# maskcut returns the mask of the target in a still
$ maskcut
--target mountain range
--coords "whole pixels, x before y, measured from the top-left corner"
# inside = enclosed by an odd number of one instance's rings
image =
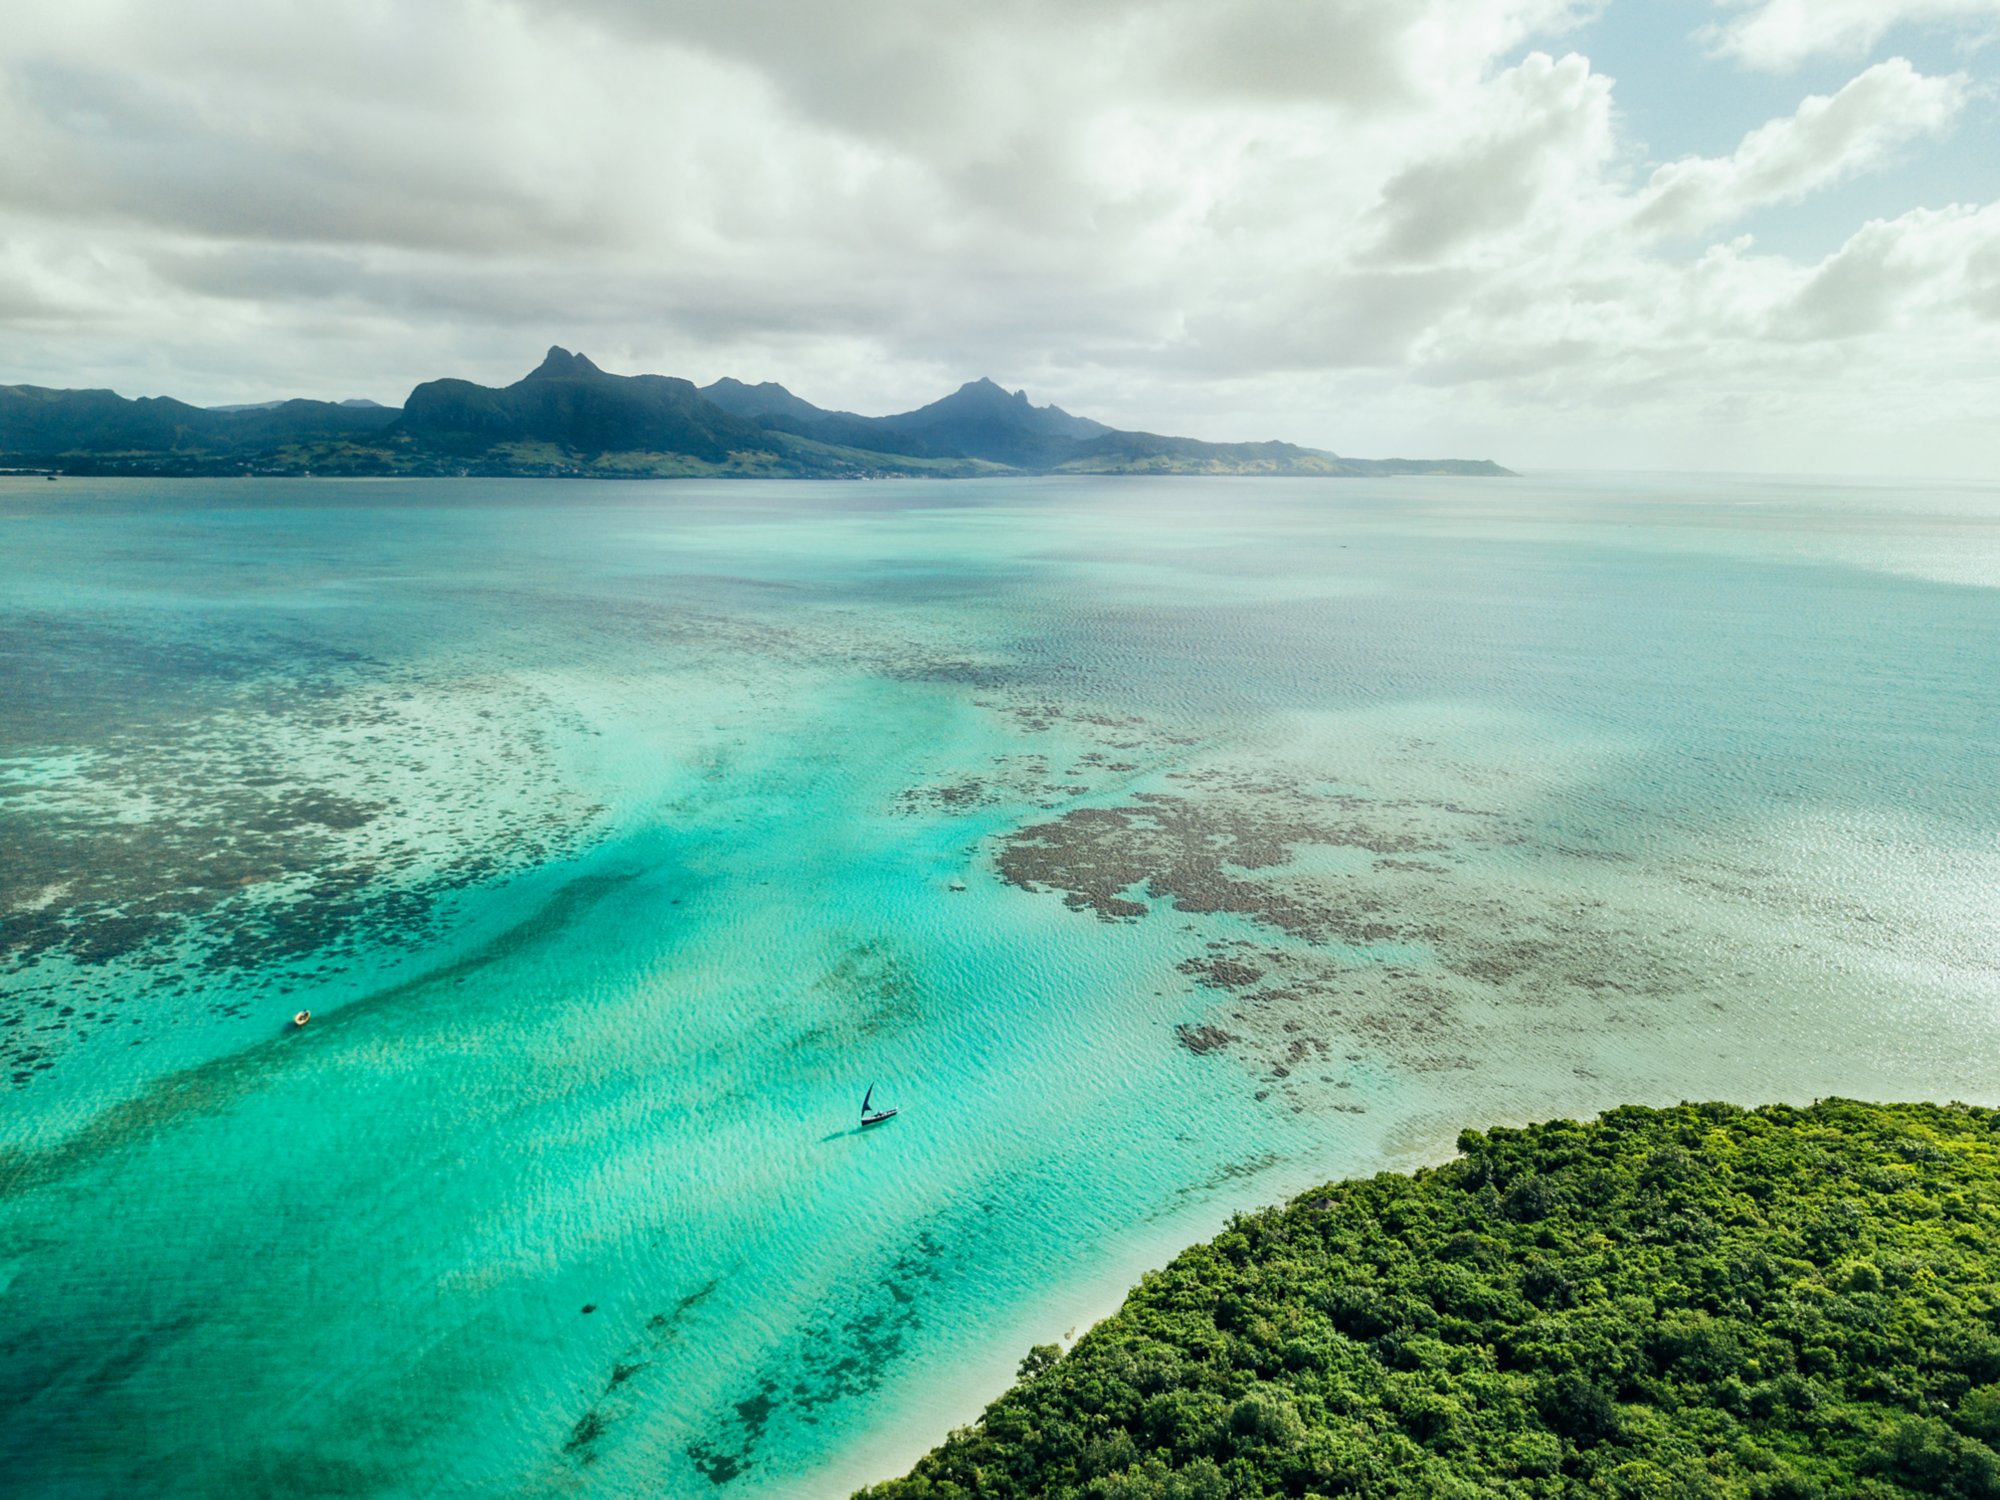
[[[1111,428],[980,379],[916,410],[876,418],[816,407],[775,382],[750,385],[729,377],[702,388],[673,376],[608,374],[582,355],[555,347],[527,377],[501,388],[446,378],[418,384],[400,409],[363,401],[285,401],[203,408],[168,398],[127,399],[108,391],[0,385],[0,467],[96,474],[175,475],[282,474],[642,477],[967,477],[1008,473],[1362,475],[1433,474],[1504,476],[1510,472],[1487,460],[1359,460],[1282,442],[1216,443]]]

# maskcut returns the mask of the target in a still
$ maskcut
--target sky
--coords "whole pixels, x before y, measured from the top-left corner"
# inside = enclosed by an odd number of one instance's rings
[[[7,0],[0,30],[0,380],[222,403],[297,395],[399,402],[417,381],[448,374],[504,385],[561,343],[618,372],[779,381],[816,403],[874,414],[912,408],[980,375],[1116,425],[1223,440],[1287,439],[1358,456],[1489,456],[1513,466],[2000,477],[2000,0],[713,0]]]

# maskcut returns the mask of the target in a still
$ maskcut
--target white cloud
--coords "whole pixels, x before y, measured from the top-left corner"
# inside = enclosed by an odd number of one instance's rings
[[[1778,332],[1801,339],[1848,339],[1863,335],[1925,333],[1967,316],[2000,326],[2000,308],[1993,299],[2000,282],[2000,204],[1978,209],[1960,206],[1939,210],[1916,210],[1892,220],[1871,221],[1813,270],[1792,298],[1778,309],[1774,321]]]
[[[15,0],[0,58],[0,377],[234,399],[293,392],[394,398],[440,372],[510,380],[558,340],[618,369],[782,379],[811,398],[864,410],[900,410],[982,372],[1113,422],[1220,437],[1281,435],[1353,452],[1488,451],[1526,463],[1611,456],[1622,432],[1682,433],[1692,459],[1710,454],[1717,423],[1742,423],[1774,464],[1817,450],[1820,415],[1872,390],[1861,417],[1923,456],[1939,370],[1970,392],[2000,360],[2000,261],[1987,208],[1915,203],[1819,257],[1784,257],[1732,236],[1742,216],[1890,166],[1960,120],[1976,84],[1887,61],[1748,134],[1727,156],[1642,164],[1620,133],[1615,84],[1562,40],[1594,7],[1557,0],[1121,0],[963,5],[914,0],[669,7],[624,0],[450,0],[415,8],[373,0],[186,0]],[[2000,469],[2000,441],[1985,430],[1952,436],[1952,461]]]
[[[1918,74],[1905,59],[1896,58],[1867,69],[1832,96],[1809,96],[1792,115],[1752,130],[1727,158],[1686,158],[1657,168],[1641,198],[1635,224],[1643,231],[1688,236],[1725,224],[1762,205],[1796,201],[1837,181],[1882,167],[1909,141],[1947,130],[1964,104],[1968,81],[1961,75],[1935,79]]]
[[[1782,71],[1819,56],[1862,56],[1901,23],[1940,24],[1989,23],[2000,16],[2000,0],[1717,0],[1743,13],[1707,30],[1714,49],[1756,67]]]
[[[1471,129],[1400,170],[1383,185],[1382,200],[1372,214],[1383,230],[1374,254],[1393,261],[1436,261],[1505,235],[1540,217],[1552,200],[1569,202],[1599,174],[1613,153],[1610,80],[1592,73],[1588,61],[1574,54],[1559,61],[1534,53],[1518,66],[1503,73],[1484,91],[1483,108],[1470,116]]]

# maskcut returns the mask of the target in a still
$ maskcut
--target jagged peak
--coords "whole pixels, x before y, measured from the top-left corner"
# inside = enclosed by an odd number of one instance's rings
[[[1003,386],[988,377],[981,377],[964,383],[954,394],[960,397],[972,397],[1005,400],[1024,406],[1030,405],[1025,389],[1010,392]]]
[[[559,346],[551,346],[541,364],[525,378],[529,379],[574,378],[604,373],[582,353],[573,353]]]

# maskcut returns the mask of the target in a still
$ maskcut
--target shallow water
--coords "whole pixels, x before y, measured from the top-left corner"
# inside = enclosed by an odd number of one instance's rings
[[[900,1468],[1003,1386],[1021,1352],[1108,1311],[1131,1278],[1236,1212],[1332,1177],[1443,1156],[1459,1127],[1688,1097],[2000,1099],[2000,703],[2000,495],[1989,488],[1603,477],[1532,482],[1058,481],[863,485],[0,481],[0,933],[0,1468],[18,1495],[832,1494]],[[855,1112],[869,1082],[904,1113],[863,1136]]]

